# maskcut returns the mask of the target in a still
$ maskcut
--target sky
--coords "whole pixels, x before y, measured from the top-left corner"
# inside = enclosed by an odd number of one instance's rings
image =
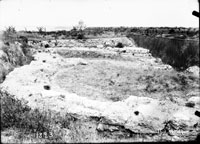
[[[81,19],[87,27],[109,27],[111,26],[116,27],[120,26],[135,27],[177,27],[199,27],[199,19],[192,15],[192,11],[199,11],[198,0],[0,0],[0,30],[4,29],[9,26],[14,26],[18,30],[36,30],[36,27],[45,26],[47,30],[51,30],[55,28],[60,28],[76,26]]]

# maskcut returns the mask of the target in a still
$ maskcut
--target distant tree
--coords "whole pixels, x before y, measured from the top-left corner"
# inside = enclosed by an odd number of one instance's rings
[[[26,27],[24,27],[24,31],[27,32],[28,31]]]
[[[5,32],[8,34],[12,34],[16,33],[16,31],[15,27],[11,26],[10,26],[6,28]]]
[[[15,27],[11,26],[7,27],[6,29],[3,33],[3,40],[5,43],[8,42],[14,42],[16,39],[16,32],[17,34]]]
[[[42,34],[46,31],[46,28],[44,27],[37,27],[39,33]]]
[[[85,38],[85,34],[84,29],[85,31],[86,26],[82,20],[81,19],[78,23],[78,25],[73,27],[73,29],[71,31],[72,37],[75,37],[77,39],[84,39]]]
[[[83,31],[86,27],[86,26],[82,20],[81,20],[78,22],[78,26],[77,24],[76,28],[78,31],[82,30]]]

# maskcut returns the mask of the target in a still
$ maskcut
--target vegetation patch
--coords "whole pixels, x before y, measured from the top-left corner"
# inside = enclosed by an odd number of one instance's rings
[[[177,97],[178,96],[182,98],[186,98],[186,93],[199,89],[199,79],[200,78],[196,77],[182,73],[181,74],[176,72],[164,72],[164,74],[162,70],[162,72],[157,71],[156,73],[155,71],[152,73],[147,74],[149,75],[144,75],[139,77],[138,80],[141,84],[145,86],[144,89],[144,91],[146,91],[148,95],[158,94],[161,95],[169,96],[172,94],[178,93]]]
[[[54,112],[47,109],[32,109],[22,100],[17,99],[13,96],[8,94],[8,93],[0,91],[1,105],[1,131],[8,131],[11,129],[18,133],[16,135],[15,133],[12,143],[17,141],[15,140],[21,141],[25,141],[23,140],[28,139],[32,141],[30,142],[35,142],[39,140],[43,140],[46,142],[62,142],[67,141],[65,138],[66,133],[66,129],[70,130],[70,128],[76,129],[78,127],[74,126],[73,126],[71,122],[75,122],[77,119],[71,115],[69,114],[64,115],[59,113]],[[9,136],[9,133],[5,135]],[[73,135],[73,137],[78,137],[74,135]],[[70,135],[69,138],[70,140]]]

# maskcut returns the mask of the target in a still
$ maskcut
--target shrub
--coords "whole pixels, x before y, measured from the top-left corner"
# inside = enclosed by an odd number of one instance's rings
[[[45,33],[46,29],[45,27],[37,27],[39,33],[41,34]]]
[[[84,39],[85,38],[84,33],[83,31],[79,31],[77,34],[77,39]]]

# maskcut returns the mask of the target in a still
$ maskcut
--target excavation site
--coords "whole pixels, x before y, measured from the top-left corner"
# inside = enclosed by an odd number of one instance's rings
[[[1,121],[1,143],[18,143],[22,144],[41,143],[118,143],[165,142],[200,142],[200,99],[199,38],[199,0],[68,0],[0,0],[0,87]]]
[[[163,63],[161,59],[153,57],[149,50],[135,46],[133,42],[125,36],[120,38],[104,38],[100,44],[100,39],[87,40],[83,42],[80,40],[62,40],[58,41],[59,47],[54,46],[55,41],[48,42],[43,40],[43,43],[49,44],[50,48],[32,48],[33,53],[33,60],[28,64],[16,68],[7,75],[1,86],[2,93],[12,95],[16,98],[22,100],[22,108],[24,104],[33,109],[37,109],[43,113],[45,112],[45,117],[51,119],[56,119],[54,115],[62,116],[54,126],[58,126],[62,135],[62,140],[69,142],[103,142],[134,141],[138,142],[145,141],[171,141],[194,140],[199,132],[199,117],[194,114],[199,108],[199,72],[188,70],[181,72],[176,71],[172,66]],[[108,46],[104,44],[111,42],[117,43],[121,40],[127,46],[122,48]],[[67,45],[73,42],[72,47],[67,47]],[[43,132],[49,137],[48,130]],[[48,128],[52,125],[49,121]],[[48,113],[53,113],[50,117]]]

